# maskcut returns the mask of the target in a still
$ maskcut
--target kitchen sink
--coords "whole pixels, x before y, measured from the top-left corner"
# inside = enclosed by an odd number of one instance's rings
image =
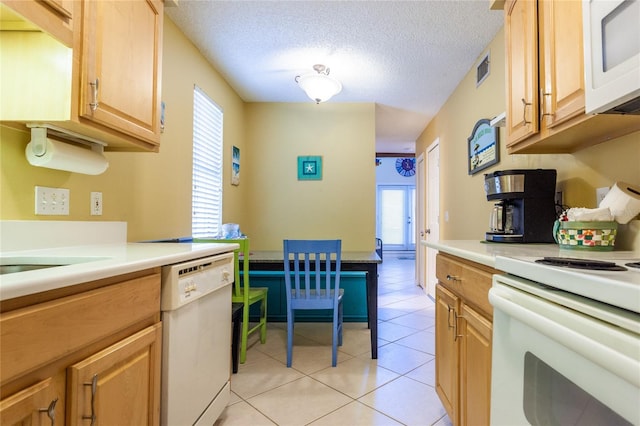
[[[9,265],[0,265],[0,275],[12,273],[29,271],[34,270],[55,267],[59,266],[63,266],[66,264],[54,264],[50,265],[46,264],[11,264]]]
[[[41,269],[57,267],[89,262],[107,259],[106,257],[0,257],[0,275],[37,270]]]

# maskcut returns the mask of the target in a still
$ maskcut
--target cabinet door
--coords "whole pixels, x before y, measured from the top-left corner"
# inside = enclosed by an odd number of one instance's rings
[[[458,298],[439,284],[436,284],[436,310],[435,314],[436,330],[435,350],[436,374],[436,389],[441,401],[454,425],[458,423],[458,390],[459,370],[457,344],[455,334],[456,330],[454,324],[459,302]]]
[[[540,68],[542,73],[540,81],[541,89],[541,115],[543,128],[550,128],[580,114],[584,113],[585,97],[582,22],[582,5],[581,0],[565,0],[561,1],[541,0],[539,4],[540,62]]]
[[[460,309],[461,315],[459,323],[460,333],[463,337],[459,339],[460,343],[460,425],[477,424],[490,425],[491,360],[492,324],[486,319],[463,302]]]
[[[2,421],[2,425],[53,425],[57,421],[59,425],[64,423],[64,398],[60,399],[58,394],[55,388],[53,379],[48,378],[0,401],[0,418]]]
[[[82,19],[82,40],[79,117],[157,145],[160,137],[160,106],[161,60],[163,5],[159,0],[125,1],[107,1],[85,0]]]
[[[97,424],[112,425],[126,424],[145,425],[159,424],[160,373],[161,353],[161,322],[139,332],[68,368],[67,373],[69,408],[68,418],[70,425],[85,425],[94,415]]]
[[[43,0],[37,1],[33,0],[29,1],[19,0],[2,0],[2,3],[8,6],[28,21],[34,24],[45,32],[50,34],[65,45],[71,48],[73,41],[73,25],[72,21],[74,10],[74,5],[73,0]]]
[[[538,121],[538,56],[537,11],[537,2],[533,0],[512,0],[505,5],[505,27],[507,88],[507,146],[512,145],[538,132],[539,128]]]

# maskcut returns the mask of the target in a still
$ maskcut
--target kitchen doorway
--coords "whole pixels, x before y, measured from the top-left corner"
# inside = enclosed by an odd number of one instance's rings
[[[377,227],[377,233],[383,241],[385,251],[413,251],[416,247],[416,233],[414,217],[415,216],[416,196],[415,185],[380,185],[378,188],[377,207],[378,216]]]

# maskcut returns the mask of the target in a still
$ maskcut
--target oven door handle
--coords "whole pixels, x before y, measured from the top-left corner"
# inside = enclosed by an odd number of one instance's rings
[[[571,310],[526,294],[517,290],[512,290],[495,282],[489,293],[489,300],[495,309],[499,310],[536,330],[540,333],[554,340],[637,387],[640,387],[640,367],[637,360],[614,349],[619,345],[610,343],[617,340],[633,347],[637,346],[637,341],[627,333],[619,331],[614,327],[582,315],[574,314]],[[576,326],[583,330],[595,330],[600,329],[603,335],[607,335],[612,338],[607,340],[611,345],[604,344],[571,327]],[[494,322],[494,331],[498,328]]]

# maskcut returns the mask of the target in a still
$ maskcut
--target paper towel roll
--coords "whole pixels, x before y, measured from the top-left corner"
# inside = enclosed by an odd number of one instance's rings
[[[34,153],[32,141],[26,146],[26,156],[29,163],[35,166],[62,170],[91,175],[97,175],[102,173],[108,168],[109,164],[105,157],[101,154],[92,150],[79,147],[47,138],[45,151],[43,155],[39,156]]]
[[[616,221],[621,224],[626,224],[640,213],[640,188],[624,182],[616,182],[601,202],[599,207],[603,208],[608,206]]]

